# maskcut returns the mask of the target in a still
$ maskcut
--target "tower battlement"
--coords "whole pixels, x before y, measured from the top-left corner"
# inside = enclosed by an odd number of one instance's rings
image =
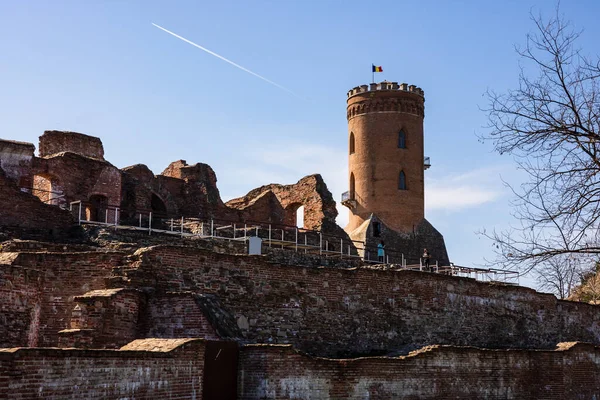
[[[349,90],[347,94],[348,98],[358,94],[375,91],[401,91],[414,93],[424,97],[424,91],[420,88],[414,85],[410,85],[406,83],[401,83],[384,81],[379,83],[372,83],[368,85],[361,85]]]

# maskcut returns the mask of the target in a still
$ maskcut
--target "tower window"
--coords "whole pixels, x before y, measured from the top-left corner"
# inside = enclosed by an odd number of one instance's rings
[[[349,154],[351,154],[355,153],[355,138],[353,132],[351,132],[349,140]]]
[[[404,131],[402,130],[400,130],[398,134],[398,148],[406,148],[406,135]]]
[[[399,175],[398,184],[398,189],[401,190],[407,190],[406,183],[406,177],[404,171],[401,171]]]

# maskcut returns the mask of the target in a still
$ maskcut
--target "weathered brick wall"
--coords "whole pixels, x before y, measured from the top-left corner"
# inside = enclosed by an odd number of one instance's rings
[[[30,175],[31,165],[34,154],[35,146],[30,143],[20,142],[0,139],[0,169],[4,170],[7,176],[15,182],[18,186],[30,188],[32,183]]]
[[[298,354],[290,346],[278,346],[256,345],[243,347],[240,352],[238,380],[238,400],[268,399],[290,399],[307,400],[346,399],[350,400],[429,399],[554,399],[558,400],[575,399],[591,399],[600,397],[600,348],[585,344],[568,344],[561,349],[552,351],[520,350],[486,350],[474,348],[447,347],[433,346],[400,358],[363,358],[347,360],[314,358]]]
[[[176,338],[197,337],[214,340],[218,340],[219,337],[192,294],[193,293],[169,293],[163,294],[150,298],[146,309],[145,320],[144,324],[147,328],[143,335],[145,337],[168,338]]]
[[[74,224],[73,218],[68,211],[62,210],[57,207],[42,203],[38,198],[28,193],[21,191],[15,182],[9,179],[0,167],[0,229],[12,233],[18,237],[37,238],[61,237],[67,235],[70,227]]]
[[[75,132],[63,131],[45,131],[43,135],[39,137],[39,156],[44,157],[51,156],[63,152],[70,152],[97,159],[104,160],[104,151],[102,143],[99,138]]]
[[[8,321],[8,324],[0,324],[0,347],[31,346],[55,346],[58,342],[58,331],[69,327],[72,311],[75,305],[72,298],[92,290],[105,288],[105,280],[110,274],[112,267],[119,265],[123,258],[123,253],[115,252],[47,253],[8,253],[0,253],[0,293],[4,294],[0,299],[0,321]]]
[[[63,197],[60,198],[61,203],[67,205],[74,201],[88,201],[92,195],[106,196],[108,205],[119,206],[121,202],[121,174],[120,170],[108,162],[100,159],[90,158],[80,154],[72,153],[59,153],[45,158],[35,158],[33,165],[33,173],[44,177],[50,184],[52,188],[58,187]],[[49,188],[47,184],[37,189],[45,190]]]
[[[600,343],[600,328],[596,322],[600,316],[600,307],[592,305],[558,300],[553,296],[522,287],[498,286],[469,279],[415,271],[387,271],[374,268],[338,269],[274,265],[261,256],[236,256],[213,253],[197,249],[163,246],[138,251],[139,266],[126,274],[133,286],[154,287],[159,291],[190,291],[217,295],[223,306],[234,315],[243,334],[241,340],[256,343],[291,343],[314,354],[334,356],[353,356],[361,354],[388,354],[392,352],[403,352],[431,344],[469,345],[498,348],[551,348],[560,341],[584,341]]]
[[[298,207],[305,206],[304,213],[304,225],[305,229],[320,230],[329,233],[335,233],[345,237],[345,235],[335,222],[338,212],[333,198],[320,174],[305,176],[295,184],[289,185],[271,184],[254,189],[244,196],[239,198],[233,199],[226,203],[227,207],[246,211],[249,219],[261,221],[262,215],[262,207],[257,208],[254,218],[254,203],[259,197],[264,196],[266,192],[272,192],[278,200],[281,208],[285,211],[283,223],[292,226],[296,225],[296,212]]]
[[[71,319],[69,324],[71,329],[93,329],[94,348],[118,348],[138,337],[138,327],[140,308],[144,307],[145,295],[138,291],[130,289],[120,288],[114,289],[94,290],[73,298],[77,306],[71,312]],[[176,336],[162,336],[172,338]],[[184,337],[195,337],[191,335]]]
[[[40,271],[10,265],[16,254],[0,253],[0,347],[27,346],[33,345],[36,341],[39,328],[41,307],[41,297],[40,288],[37,283],[43,278]]]
[[[153,339],[143,341],[136,341],[120,350],[30,349],[0,349],[0,399],[22,400],[29,399],[61,400],[66,399],[202,399],[204,359],[205,344],[200,340],[177,340],[165,341]]]

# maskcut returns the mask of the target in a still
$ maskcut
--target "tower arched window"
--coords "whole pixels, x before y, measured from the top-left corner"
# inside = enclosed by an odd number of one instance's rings
[[[353,132],[351,132],[349,139],[349,154],[354,154],[355,152],[355,138]]]
[[[406,179],[406,177],[404,171],[402,171],[399,173],[398,184],[398,189],[401,190],[407,190]]]
[[[350,199],[353,200],[355,199],[355,178],[353,173],[351,173],[350,176],[350,184],[349,191]]]
[[[400,130],[398,134],[398,148],[406,148],[406,135],[404,131],[405,130]]]

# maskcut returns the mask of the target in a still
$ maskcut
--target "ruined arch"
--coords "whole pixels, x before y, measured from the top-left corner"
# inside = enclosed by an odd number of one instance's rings
[[[151,191],[151,197],[150,201],[151,209],[152,213],[158,217],[166,217],[168,213],[166,204],[162,199],[162,198],[155,193]]]
[[[58,179],[55,175],[47,173],[40,173],[33,176],[32,194],[37,197],[46,204],[59,206],[66,203],[63,190]]]

